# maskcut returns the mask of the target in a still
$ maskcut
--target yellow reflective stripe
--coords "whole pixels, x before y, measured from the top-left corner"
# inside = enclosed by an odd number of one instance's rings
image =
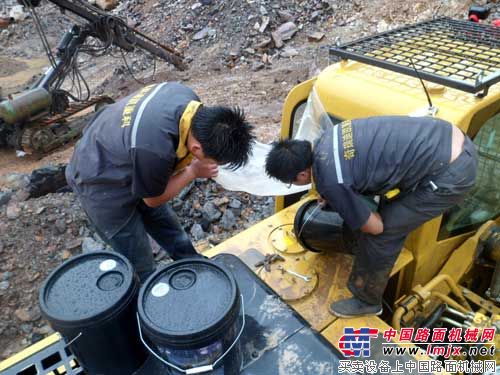
[[[391,199],[395,197],[400,194],[400,190],[399,188],[395,188],[385,193],[384,195],[386,199]]]
[[[186,107],[181,117],[179,125],[179,143],[176,152],[178,162],[175,167],[175,171],[178,171],[186,167],[191,161],[193,157],[189,152],[187,145],[187,141],[193,118],[197,111],[201,105],[201,103],[197,101],[190,101]]]

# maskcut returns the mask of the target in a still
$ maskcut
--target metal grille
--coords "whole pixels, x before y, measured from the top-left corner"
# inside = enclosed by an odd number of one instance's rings
[[[61,338],[39,351],[16,363],[12,366],[0,372],[0,375],[84,375],[84,372],[77,362],[74,356],[66,347],[65,341]]]
[[[393,30],[365,38],[329,49],[331,54],[346,59],[351,59],[397,72],[416,77],[417,75],[411,64],[411,60],[423,79],[471,93],[476,93],[482,90],[486,92],[490,86],[500,81],[500,28],[467,21],[454,20],[447,18],[440,18]]]

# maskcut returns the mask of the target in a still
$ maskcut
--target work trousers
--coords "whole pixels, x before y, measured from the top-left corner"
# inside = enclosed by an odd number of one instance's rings
[[[388,282],[390,273],[402,249],[407,235],[425,222],[441,214],[455,205],[461,203],[474,184],[476,175],[477,163],[477,155],[473,142],[466,136],[464,146],[460,155],[453,162],[433,173],[413,190],[394,200],[381,205],[379,212],[383,220],[384,228],[382,234],[374,235],[360,232],[356,234],[357,238],[357,245],[353,250],[355,257],[353,268],[349,277],[348,287],[355,297],[369,304],[381,304],[384,291]]]
[[[166,251],[173,260],[177,260],[181,259],[201,256],[196,251],[174,212],[171,207],[165,204],[155,208],[148,207],[142,200],[138,205],[135,212],[125,226],[118,231],[114,236],[108,237],[103,234],[103,230],[94,225],[97,232],[107,244],[130,260],[141,280],[143,280],[153,272],[155,267],[152,249],[148,236],[148,234]]]

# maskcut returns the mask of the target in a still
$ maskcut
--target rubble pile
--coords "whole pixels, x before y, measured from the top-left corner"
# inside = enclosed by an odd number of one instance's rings
[[[200,0],[178,1],[140,0],[110,0],[102,1],[88,0],[92,4],[109,9],[110,14],[120,16],[129,25],[151,36],[160,42],[174,47],[184,54],[191,69],[215,71],[238,68],[242,69],[249,68],[254,71],[269,68],[278,61],[285,60],[317,52],[317,45],[326,45],[338,42],[346,42],[361,36],[438,16],[445,16],[465,18],[471,1],[441,0],[431,7],[428,0],[401,3],[384,0],[364,1],[314,0],[295,1],[247,0]],[[27,40],[31,41],[30,48],[16,48],[11,56],[24,57],[44,54],[30,16],[26,20],[13,23],[0,32],[0,46],[7,48],[20,45]],[[37,10],[52,47],[62,38],[62,30],[68,30],[74,22],[85,23],[75,15],[70,18],[61,14],[56,6],[43,0]],[[130,71],[134,74],[152,70],[154,59],[147,53],[127,53],[127,64],[121,58],[121,52],[113,51],[112,76],[118,80],[130,80]],[[104,63],[83,56],[81,62],[89,65],[88,76],[93,76]],[[104,93],[110,80],[106,79],[104,85],[98,85],[97,94]],[[499,4],[488,3],[492,8],[492,15],[497,14]]]
[[[124,0],[116,10],[117,14],[127,18],[131,24],[167,43],[174,45],[181,50],[188,51],[189,59],[196,60],[199,51],[208,46],[216,46],[218,61],[231,69],[239,64],[252,66],[255,71],[281,57],[293,57],[299,53],[289,44],[298,34],[311,35],[311,41],[320,41],[325,33],[320,31],[331,22],[336,8],[335,2],[322,0],[294,1],[226,1],[215,1],[209,0],[178,2],[146,2],[142,0]]]
[[[10,57],[33,58],[44,56],[44,49],[30,14],[25,8],[17,3],[17,0],[2,0],[8,3],[0,5],[0,20],[9,20],[0,24],[0,50],[2,50],[2,56],[7,50]],[[55,47],[62,36],[62,32],[69,30],[74,21],[62,14],[56,6],[43,0],[41,4],[36,10],[48,39],[52,47]],[[26,42],[30,43],[28,48]],[[23,46],[26,48],[18,48]]]
[[[46,336],[51,330],[41,318],[38,306],[38,288],[49,272],[62,262],[80,251],[81,237],[90,235],[86,218],[72,194],[52,194],[40,198],[23,201],[18,201],[14,192],[9,200],[1,198],[5,191],[0,196],[0,257],[2,261],[0,265],[0,299],[2,307],[0,313],[0,359],[3,359]]]

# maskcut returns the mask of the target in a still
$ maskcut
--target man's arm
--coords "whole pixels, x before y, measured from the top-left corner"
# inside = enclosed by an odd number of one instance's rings
[[[379,213],[375,212],[372,212],[369,217],[367,221],[360,229],[362,232],[367,233],[374,235],[377,235],[383,232],[384,228],[382,219]]]
[[[190,165],[183,170],[171,177],[170,178],[164,191],[160,196],[145,198],[143,200],[147,206],[154,208],[159,206],[175,197],[181,190],[193,180],[197,178],[212,178],[217,176],[218,170],[217,164],[212,162],[202,162],[196,159],[194,159]]]
[[[381,216],[377,213],[372,211],[363,197],[349,186],[341,184],[332,184],[324,187],[322,193],[323,197],[333,209],[337,211],[347,225],[353,230],[360,230],[365,233],[377,235],[383,232],[383,222]]]

